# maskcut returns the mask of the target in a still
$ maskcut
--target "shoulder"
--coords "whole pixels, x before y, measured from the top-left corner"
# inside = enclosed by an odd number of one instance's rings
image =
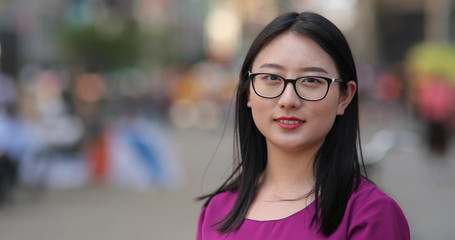
[[[376,211],[380,209],[384,211],[391,212],[402,213],[401,209],[394,199],[389,196],[376,186],[374,184],[363,178],[362,179],[359,186],[352,194],[350,199],[348,203],[348,207],[353,211],[353,214],[359,214],[363,215],[369,211]]]
[[[371,239],[409,239],[409,226],[403,212],[397,203],[390,197],[373,184],[362,178],[360,185],[352,194],[347,206],[345,215],[348,219],[349,223],[349,231],[350,239],[362,239],[367,236]]]
[[[208,204],[208,205],[203,208],[200,213],[198,222],[197,237],[196,239],[200,239],[207,238],[205,236],[213,235],[214,236],[218,234],[214,226],[222,220],[229,212],[233,206],[237,196],[237,192],[231,191],[227,191],[218,194],[213,197]]]
[[[386,194],[374,184],[364,178],[362,178],[359,185],[357,189],[354,190],[351,196],[350,202],[357,203],[361,202],[362,203],[371,201],[390,202],[390,201],[394,202],[394,200]]]
[[[229,207],[229,211],[233,205],[235,201],[237,196],[237,193],[238,192],[230,190],[232,191],[227,191],[220,193],[216,195],[212,198],[207,206],[208,208],[212,208],[220,210],[222,208],[224,208]]]
[[[225,191],[214,196],[207,205],[202,209],[201,214],[205,222],[210,221],[208,222],[214,223],[219,222],[223,217],[227,215],[234,205],[237,196],[237,192],[233,191]]]

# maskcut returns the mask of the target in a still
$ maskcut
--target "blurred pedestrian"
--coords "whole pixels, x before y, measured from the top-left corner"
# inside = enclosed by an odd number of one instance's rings
[[[17,93],[16,87],[14,85],[12,78],[4,74],[0,74],[0,204],[7,202],[10,198],[18,179],[19,163],[22,158],[25,151],[25,138],[23,126],[17,115],[16,103]]]
[[[410,239],[410,234],[406,219],[397,203],[385,194],[361,174],[361,166],[357,148],[358,128],[358,103],[356,70],[348,44],[339,29],[325,18],[315,13],[287,13],[275,19],[257,36],[249,50],[242,67],[237,91],[236,112],[236,134],[238,161],[232,174],[222,186],[213,193],[201,198],[206,200],[199,219],[197,239],[359,239]]]
[[[426,125],[427,130],[426,139],[431,152],[439,156],[444,156],[446,153],[455,114],[455,90],[448,81],[434,77],[427,78],[420,83],[419,89],[417,92],[417,111],[420,118]]]

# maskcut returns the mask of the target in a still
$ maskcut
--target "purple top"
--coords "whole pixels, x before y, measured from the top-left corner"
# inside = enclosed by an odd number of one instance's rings
[[[237,196],[236,192],[229,191],[218,194],[211,200],[207,207],[203,208],[199,218],[197,234],[197,240],[206,240],[229,239],[244,240],[259,239],[263,240],[298,239],[343,239],[396,240],[406,240],[410,239],[410,233],[407,221],[402,211],[396,202],[372,184],[362,178],[360,186],[351,196],[348,202],[344,217],[335,232],[328,237],[323,236],[322,233],[318,233],[316,225],[310,226],[311,221],[315,210],[314,202],[305,208],[290,216],[282,219],[276,220],[261,221],[246,219],[239,229],[234,232],[226,234],[220,234],[212,225],[216,223],[226,215],[232,207]]]

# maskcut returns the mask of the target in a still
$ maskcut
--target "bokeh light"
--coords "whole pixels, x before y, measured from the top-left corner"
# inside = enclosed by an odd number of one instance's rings
[[[77,78],[74,89],[75,89],[75,95],[80,99],[84,101],[91,102],[97,102],[103,97],[106,90],[106,86],[104,78],[99,75],[95,74],[86,73]]]

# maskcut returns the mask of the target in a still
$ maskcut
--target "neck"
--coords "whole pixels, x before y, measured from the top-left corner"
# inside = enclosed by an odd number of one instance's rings
[[[266,189],[283,198],[294,198],[299,197],[311,191],[314,187],[313,161],[316,151],[296,152],[288,152],[275,149],[272,146],[268,147],[268,162],[262,178],[261,188]]]

